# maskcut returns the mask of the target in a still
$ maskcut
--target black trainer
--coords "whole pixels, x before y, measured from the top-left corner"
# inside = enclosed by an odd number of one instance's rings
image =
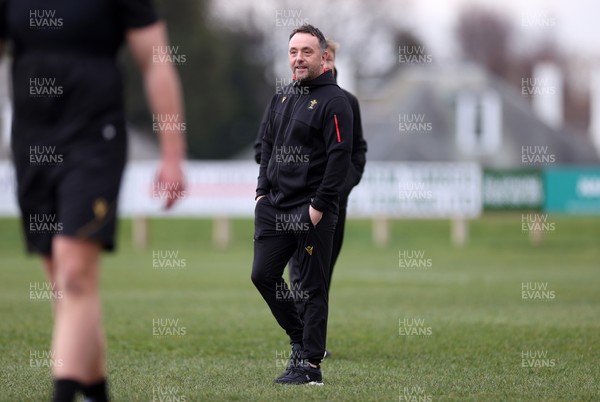
[[[302,364],[296,367],[291,368],[290,372],[286,375],[279,377],[275,382],[280,384],[297,385],[315,385],[322,386],[323,384],[321,371],[319,367],[311,367],[308,362],[303,362]]]
[[[288,375],[292,368],[296,367],[302,364],[303,361],[301,356],[303,348],[301,344],[297,343],[292,343],[292,349],[290,355],[290,359],[288,365],[286,369],[275,381],[276,382],[282,378]]]

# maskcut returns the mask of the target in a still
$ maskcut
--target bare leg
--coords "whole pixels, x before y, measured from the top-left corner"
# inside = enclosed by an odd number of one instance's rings
[[[98,243],[62,236],[56,236],[53,241],[53,255],[51,264],[44,260],[49,276],[56,284],[56,288],[62,292],[62,297],[56,301],[52,347],[56,360],[61,363],[53,367],[54,378],[76,380],[84,384],[92,383],[105,378],[105,344],[101,321],[101,309],[99,295],[99,264],[101,247]]]
[[[59,290],[55,289],[56,285],[55,271],[53,262],[51,257],[45,256],[42,259],[42,264],[46,273],[47,281],[52,287],[52,289]],[[54,301],[52,305],[54,315],[56,316],[56,302]]]
[[[51,257],[45,256],[43,257],[42,258],[42,263],[46,273],[47,279],[49,283],[55,283],[54,272],[54,266]]]

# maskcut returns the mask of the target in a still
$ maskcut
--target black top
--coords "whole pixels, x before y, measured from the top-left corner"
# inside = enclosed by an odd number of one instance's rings
[[[353,187],[359,183],[363,174],[366,162],[367,144],[363,134],[360,109],[358,99],[350,92],[342,88],[340,88],[346,96],[352,109],[353,115],[353,139],[352,146],[351,161],[345,183],[340,193],[340,207],[345,207],[348,201],[348,197]],[[256,140],[254,144],[255,156],[256,162],[260,164],[261,158],[262,139],[270,111],[270,105],[268,105],[262,117]],[[337,70],[334,68],[334,76],[337,80]]]
[[[352,147],[353,119],[352,111],[348,99],[336,83],[332,73],[324,73],[310,81],[296,82],[285,87],[282,92],[273,96],[265,124],[262,142],[261,161],[256,196],[267,194],[272,204],[279,208],[289,208],[310,202],[313,207],[320,211],[332,210],[337,211],[340,193],[344,184],[349,167]]]
[[[340,194],[340,205],[345,207],[348,201],[349,195],[353,187],[359,183],[362,177],[366,163],[367,144],[363,134],[361,117],[358,99],[351,93],[341,87],[349,102],[353,112],[353,144],[351,156],[351,161],[345,183]]]
[[[125,38],[125,34],[128,29],[148,26],[158,21],[150,0],[0,0],[0,40],[9,40],[13,56],[12,78],[14,102],[13,149],[18,151],[42,136],[55,143],[67,144],[77,142],[91,125],[102,120],[119,120],[123,118],[122,82],[116,63],[116,55]]]

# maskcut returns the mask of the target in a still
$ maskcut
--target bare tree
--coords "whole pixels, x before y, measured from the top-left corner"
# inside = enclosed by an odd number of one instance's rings
[[[466,58],[481,65],[490,72],[500,77],[506,77],[509,69],[509,45],[510,35],[512,28],[509,22],[500,15],[495,12],[483,8],[473,7],[462,9],[459,19],[457,30],[457,35],[464,54]]]
[[[332,0],[320,2],[302,3],[290,0],[266,0],[262,1],[234,0],[228,1],[210,0],[211,17],[233,30],[248,32],[259,31],[265,39],[262,55],[275,59],[279,54],[281,40],[294,26],[276,28],[276,13],[289,12],[298,14],[284,17],[283,22],[287,19],[305,20],[322,29],[325,35],[334,38],[342,44],[342,52],[354,52],[351,58],[359,75],[382,74],[394,67],[397,56],[397,48],[394,40],[410,13],[410,8],[413,0],[379,0],[376,6],[364,0]]]

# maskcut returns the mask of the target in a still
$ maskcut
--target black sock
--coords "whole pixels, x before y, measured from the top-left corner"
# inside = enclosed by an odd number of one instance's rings
[[[108,402],[107,381],[103,379],[95,383],[86,385],[82,385],[82,391],[87,401],[94,402]]]
[[[76,394],[80,389],[81,385],[78,381],[67,379],[54,379],[54,389],[53,402],[73,402]]]

